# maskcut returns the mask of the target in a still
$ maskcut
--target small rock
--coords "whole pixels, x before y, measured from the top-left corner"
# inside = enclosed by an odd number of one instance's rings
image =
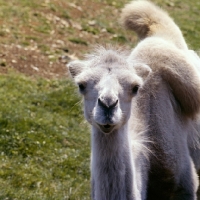
[[[5,32],[10,33],[10,31],[7,27],[7,29],[5,29]]]
[[[31,65],[31,68],[35,70],[35,71],[39,71],[39,68],[33,65]]]
[[[91,26],[95,26],[96,25],[96,21],[94,20],[90,21],[87,23]]]
[[[72,25],[72,27],[77,29],[81,31],[83,29],[81,25],[77,23],[73,22]]]
[[[53,55],[49,55],[48,58],[50,59],[54,59],[56,57]]]
[[[64,41],[60,40],[56,40],[56,43],[62,45],[64,45]]]
[[[107,30],[108,29],[104,28],[102,29],[101,30],[102,34],[103,33],[107,32]]]
[[[118,36],[119,35],[115,34],[111,37],[113,38],[117,38]]]
[[[80,11],[82,11],[82,8],[79,6],[77,6],[73,3],[68,3],[68,5],[79,10]]]
[[[17,45],[15,46],[19,49],[22,49],[22,46],[21,45]]]
[[[13,63],[17,63],[17,61],[13,59],[11,62]]]
[[[116,2],[113,1],[112,4],[114,6],[116,6]]]
[[[50,35],[54,35],[55,34],[55,30],[52,30],[50,33]]]
[[[60,23],[64,26],[62,27],[67,27],[68,28],[69,27],[69,23],[68,22],[64,20],[60,20]]]

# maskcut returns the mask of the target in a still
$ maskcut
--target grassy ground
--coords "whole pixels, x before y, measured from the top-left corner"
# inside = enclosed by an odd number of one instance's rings
[[[89,136],[87,124],[83,121],[82,113],[80,107],[80,101],[77,95],[74,95],[74,88],[70,82],[65,80],[32,80],[21,75],[13,75],[12,73],[6,76],[0,76],[0,99],[1,103],[0,108],[1,112],[0,119],[0,199],[86,199],[89,195],[89,186],[88,182],[89,178]]]
[[[75,0],[0,0],[0,103],[0,200],[24,200],[28,199],[35,200],[79,200],[90,199],[90,175],[89,171],[90,143],[89,127],[83,117],[80,98],[68,77],[65,65],[70,59],[82,58],[84,53],[89,52],[93,44],[112,44],[123,45],[129,48],[133,47],[137,40],[133,33],[122,30],[117,21],[121,8],[126,1],[120,0],[115,1],[111,0],[85,0],[81,1]],[[180,26],[190,47],[196,50],[200,50],[200,20],[199,16],[200,4],[198,0],[187,1],[183,0],[154,0],[169,12]]]

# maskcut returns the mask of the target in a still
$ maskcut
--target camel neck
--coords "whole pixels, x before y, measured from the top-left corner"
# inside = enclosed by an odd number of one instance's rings
[[[92,143],[93,141],[92,150],[94,151],[98,150],[98,152],[97,153],[102,156],[107,156],[110,161],[110,159],[111,156],[118,155],[124,152],[125,148],[124,147],[124,144],[126,147],[129,142],[128,139],[127,126],[123,126],[121,129],[115,130],[111,133],[107,134],[102,133],[100,130],[95,127],[92,128]],[[95,149],[93,148],[94,146],[95,148]],[[119,148],[122,147],[123,147],[123,148]]]
[[[133,176],[130,149],[129,139],[128,138],[127,127],[125,126],[120,129],[109,134],[104,134],[94,127],[92,131],[92,180],[95,193],[94,196],[96,200],[103,199],[118,200],[122,199],[126,200],[133,199]]]

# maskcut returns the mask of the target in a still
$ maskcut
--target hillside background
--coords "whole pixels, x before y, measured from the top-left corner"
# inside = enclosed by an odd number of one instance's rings
[[[84,54],[90,52],[93,46],[97,44],[103,45],[110,44],[125,47],[131,49],[138,42],[134,33],[123,30],[118,23],[120,10],[127,1],[123,0],[18,0],[0,0],[0,129],[0,200],[86,200],[90,199],[90,174],[89,170],[90,156],[90,129],[83,117],[81,106],[82,102],[69,76],[65,66],[70,60],[83,58]],[[190,48],[198,51],[200,47],[200,19],[199,15],[200,5],[200,0],[153,0],[169,12],[181,29]]]

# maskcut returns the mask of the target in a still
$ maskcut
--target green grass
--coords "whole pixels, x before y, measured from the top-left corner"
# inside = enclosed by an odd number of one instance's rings
[[[87,42],[79,38],[69,38],[69,41],[74,43],[79,44],[86,45],[87,47]]]
[[[167,0],[163,1],[159,0],[153,0],[168,11],[170,15],[174,18],[174,20],[178,25],[181,29],[186,40],[190,48],[196,50],[200,50],[200,16],[199,18],[200,2],[197,0],[190,0],[192,1],[184,0]]]
[[[88,199],[90,190],[89,179],[89,148],[90,150],[88,125],[84,122],[80,105],[80,100],[77,94],[74,93],[74,88],[70,82],[66,80],[33,80],[20,75],[15,75],[11,74],[7,76],[0,76],[0,148],[0,199],[33,199],[37,200],[64,199]]]

